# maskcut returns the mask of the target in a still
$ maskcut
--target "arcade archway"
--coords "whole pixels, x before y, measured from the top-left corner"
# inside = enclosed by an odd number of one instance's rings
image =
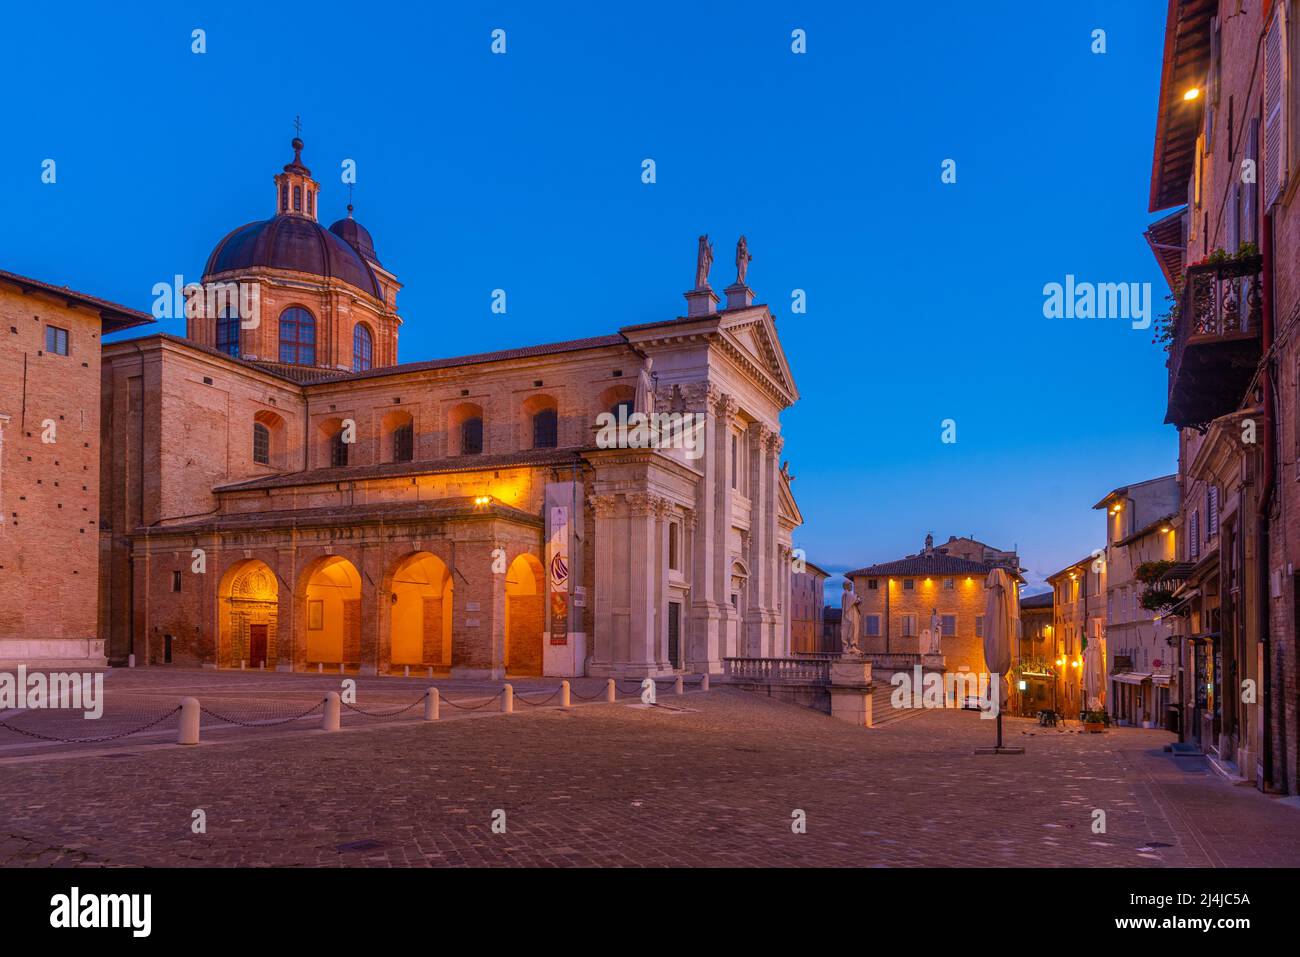
[[[317,561],[304,572],[303,606],[301,610],[306,649],[306,662],[309,666],[318,663],[328,664],[360,664],[361,602],[361,578],[351,561],[335,556],[328,556]]]
[[[505,666],[508,674],[522,676],[541,675],[543,670],[543,635],[545,627],[545,581],[543,565],[534,555],[523,553],[516,557],[507,570],[505,586],[506,599],[505,632]]]
[[[390,596],[391,606],[391,664],[395,667],[409,665],[449,669],[452,662],[453,581],[446,564],[430,552],[416,552],[402,559],[393,573]]]

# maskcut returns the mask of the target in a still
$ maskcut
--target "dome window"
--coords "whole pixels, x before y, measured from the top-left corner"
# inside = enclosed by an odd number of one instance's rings
[[[354,328],[352,370],[357,373],[371,370],[373,361],[373,339],[368,327],[359,322]]]
[[[315,341],[315,320],[311,313],[300,307],[287,308],[281,315],[279,322],[279,361],[283,363],[312,366],[316,364]]]

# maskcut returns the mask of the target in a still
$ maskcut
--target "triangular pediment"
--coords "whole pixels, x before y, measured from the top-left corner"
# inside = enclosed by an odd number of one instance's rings
[[[746,311],[735,317],[724,317],[719,326],[719,330],[740,355],[769,378],[793,403],[798,397],[798,391],[777,335],[775,324],[766,308]]]

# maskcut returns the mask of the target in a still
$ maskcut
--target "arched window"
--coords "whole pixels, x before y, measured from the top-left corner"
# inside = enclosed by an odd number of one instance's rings
[[[288,209],[288,187],[286,183],[281,183],[280,190],[280,208],[281,212],[286,212]]]
[[[481,454],[483,447],[483,422],[481,417],[476,416],[465,419],[461,424],[461,454]]]
[[[352,370],[356,373],[372,369],[373,345],[373,338],[367,326],[359,322],[354,328],[353,345],[353,355]]]
[[[555,448],[558,444],[557,411],[555,408],[543,408],[535,413],[532,418],[534,448]]]
[[[311,313],[300,307],[287,308],[281,315],[279,322],[279,362],[303,365],[315,365],[316,360],[315,345],[315,320]]]
[[[270,432],[267,426],[260,422],[255,422],[253,426],[253,459],[256,464],[270,465]]]
[[[302,212],[302,190],[300,186],[293,186],[293,207],[295,212]]]
[[[330,463],[331,467],[342,467],[348,465],[348,443],[344,441],[344,431],[341,429],[333,435],[330,441]]]
[[[235,358],[240,357],[240,318],[236,307],[227,305],[222,311],[222,315],[218,317],[216,331],[216,345],[217,349]]]

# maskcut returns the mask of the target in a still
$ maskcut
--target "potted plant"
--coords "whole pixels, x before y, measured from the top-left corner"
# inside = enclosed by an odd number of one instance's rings
[[[1102,733],[1107,725],[1108,717],[1104,710],[1098,709],[1087,711],[1084,716],[1084,728],[1087,733]]]

